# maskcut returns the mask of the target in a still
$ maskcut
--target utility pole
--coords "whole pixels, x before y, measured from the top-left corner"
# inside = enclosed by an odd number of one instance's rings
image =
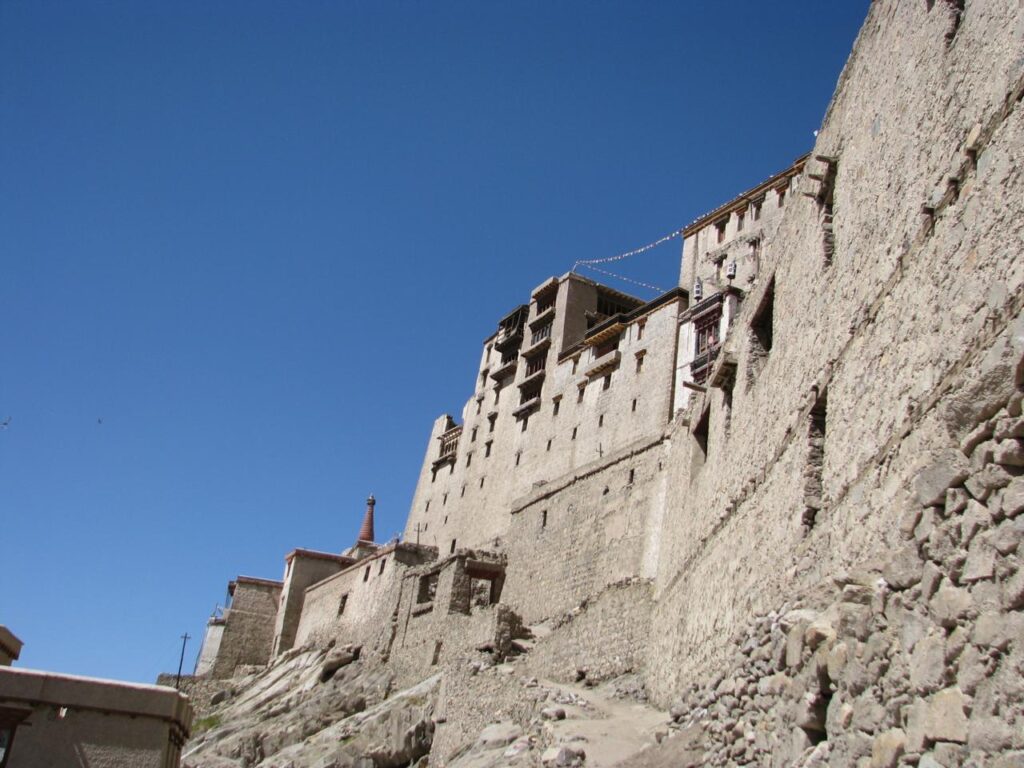
[[[176,679],[176,689],[180,689],[180,681],[186,644],[190,637],[190,636],[187,632],[181,636],[182,641],[182,647]]]

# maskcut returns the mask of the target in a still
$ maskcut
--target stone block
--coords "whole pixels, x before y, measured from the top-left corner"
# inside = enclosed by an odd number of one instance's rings
[[[957,687],[951,687],[936,693],[928,704],[928,710],[925,726],[925,733],[928,739],[935,741],[944,741],[960,743],[966,742],[968,734],[968,719],[964,711],[970,699]]]
[[[972,604],[971,595],[967,590],[953,586],[945,581],[939,588],[929,602],[929,609],[939,623],[948,628],[954,626],[958,620],[965,616]]]
[[[1024,418],[1008,416],[997,420],[994,429],[994,437],[998,440],[1024,438]]]
[[[485,749],[493,749],[506,747],[517,739],[522,735],[522,731],[520,727],[513,723],[509,722],[501,722],[489,725],[480,733],[477,739],[477,744]]]
[[[870,768],[895,768],[905,751],[906,745],[906,733],[900,729],[891,729],[877,736],[873,741]]]
[[[937,453],[931,463],[916,476],[913,482],[913,487],[920,504],[927,507],[944,503],[946,491],[951,487],[959,485],[969,476],[967,460],[959,450],[948,449]]]
[[[993,459],[998,464],[1014,467],[1024,467],[1024,441],[1011,439],[1009,440],[1002,440],[996,443]]]
[[[990,542],[987,533],[977,537],[971,544],[960,581],[968,583],[992,578],[995,570],[995,551]]]
[[[1005,557],[1017,551],[1024,534],[1024,518],[1005,520],[993,531],[990,540],[994,548],[1000,555]]]
[[[972,499],[967,505],[965,511],[960,520],[960,536],[963,546],[968,546],[971,541],[978,531],[987,527],[991,522],[991,516],[988,509],[981,503]]]
[[[935,690],[942,686],[945,676],[946,667],[945,654],[945,639],[938,632],[927,636],[917,644],[910,660],[910,679],[911,683],[917,691],[925,693]]]
[[[1024,609],[1024,570],[1019,570],[1003,584],[1003,608],[1008,611]]]
[[[1014,728],[1001,717],[976,717],[971,719],[968,728],[967,744],[969,749],[973,751],[977,750],[992,753],[999,753],[1011,746],[1014,735]]]
[[[1004,490],[1001,503],[1001,512],[1006,517],[1012,518],[1017,516],[1024,508],[1024,477],[1015,477],[1007,486]]]
[[[883,570],[883,578],[894,590],[904,590],[920,582],[923,565],[918,555],[917,547],[912,542],[902,546],[888,563]]]

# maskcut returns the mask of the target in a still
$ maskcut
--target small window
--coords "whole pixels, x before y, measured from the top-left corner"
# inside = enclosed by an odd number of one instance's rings
[[[368,581],[370,576],[371,568],[370,566],[367,566],[365,570],[364,575],[363,581],[366,582]]]
[[[337,611],[337,615],[340,616],[344,614],[347,604],[349,595],[346,593],[341,595]]]
[[[515,455],[515,466],[519,466],[520,462],[521,454],[521,452],[517,452]]]
[[[575,440],[577,436],[577,431],[578,429],[579,428],[575,427],[572,429],[571,440]]]
[[[443,496],[442,505],[446,505],[448,494],[446,491]]]
[[[635,412],[637,407],[637,399],[634,398],[632,401],[631,408],[631,412]]]
[[[585,385],[578,387],[577,403],[582,403],[584,398],[585,390]]]
[[[529,416],[524,416],[521,421],[521,432],[526,432],[528,428]]]
[[[382,558],[380,564],[379,571],[379,575],[384,573],[386,563],[387,559],[386,558]]]
[[[485,458],[490,457],[492,448],[493,441],[488,440],[485,444]]]
[[[603,385],[602,389],[607,390],[611,387],[611,374],[607,374],[603,379]]]
[[[418,584],[416,602],[420,604],[432,602],[435,596],[438,579],[438,575],[436,572],[420,576]]]
[[[468,452],[466,456],[466,467],[468,467],[471,465],[472,457],[472,452]]]
[[[475,442],[477,435],[478,428],[474,426],[471,431],[471,442]]]
[[[599,416],[599,421],[598,425],[599,427],[603,427],[603,423],[604,415],[602,414],[600,415]]]
[[[703,466],[707,458],[708,452],[709,425],[710,409],[705,409],[702,415],[693,429],[692,434],[694,441],[695,448],[694,453],[694,471]]]
[[[488,417],[489,421],[489,425],[488,432],[493,433],[496,421],[497,415],[493,414]]]
[[[450,553],[454,553],[456,548],[456,539],[452,539],[451,541],[450,548]]]
[[[486,479],[482,476],[480,479],[479,483],[479,487],[482,489],[484,486],[484,479]]]
[[[636,353],[635,360],[636,360],[635,371],[638,375],[642,371],[645,357],[645,351],[641,351]]]
[[[763,198],[756,201],[752,204],[751,209],[752,219],[755,221],[759,221],[761,217],[761,212],[762,208]]]
[[[546,446],[546,450],[549,451],[551,450],[552,442],[552,441],[550,438],[547,442]]]
[[[541,529],[546,528],[548,523],[548,510],[544,509],[541,513]]]
[[[643,320],[638,322],[636,328],[637,328],[636,341],[642,340],[644,333],[646,322],[647,321]]]
[[[769,283],[761,302],[751,322],[750,329],[750,342],[748,372],[748,381],[752,381],[757,377],[764,366],[773,344],[773,325],[775,282],[773,277]]]
[[[578,355],[572,358],[572,368],[571,372],[574,376],[577,372],[580,357]]]
[[[558,416],[560,408],[561,396],[553,398],[553,402],[552,415],[554,416]]]
[[[466,488],[465,484],[463,484],[461,488],[460,494],[460,498],[464,497]]]
[[[429,499],[426,503],[424,512],[429,512],[430,505],[430,501]]]
[[[727,222],[725,218],[715,223],[716,233],[716,243],[719,244],[724,242],[725,238],[726,226]]]
[[[744,230],[745,220],[745,212],[737,212],[737,232]]]
[[[777,188],[777,204],[780,208],[784,206],[785,197],[787,191],[785,186]]]
[[[482,397],[477,399],[477,404],[476,413],[478,416],[481,412],[483,400],[483,398]]]
[[[633,484],[635,477],[635,469],[631,468],[628,473],[628,479],[627,484]]]

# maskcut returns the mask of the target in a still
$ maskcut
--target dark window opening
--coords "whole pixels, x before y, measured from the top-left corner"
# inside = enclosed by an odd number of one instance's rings
[[[367,566],[364,573],[363,581],[366,582],[368,581],[370,576],[371,568],[370,566]]]
[[[548,510],[544,509],[541,513],[541,529],[546,528],[548,523]]]
[[[446,505],[448,494],[446,491],[443,496],[442,505]]]
[[[553,399],[553,404],[552,415],[556,417],[559,413],[560,408],[561,396],[560,396]]]
[[[529,419],[529,416],[524,416],[521,421],[521,432],[527,431]]]
[[[715,223],[716,233],[716,244],[724,243],[725,237],[727,220],[723,219]]]
[[[762,207],[763,199],[754,202],[751,207],[752,219],[756,221],[760,220],[761,216]]]
[[[531,336],[531,345],[534,345],[546,339],[550,338],[552,332],[553,322],[548,322],[533,332]]]
[[[551,450],[552,442],[552,441],[550,438],[547,442],[546,446],[546,450],[549,451]]]
[[[784,206],[785,197],[787,192],[786,187],[780,187],[776,190],[777,194],[777,204],[780,208]]]
[[[763,298],[751,322],[750,331],[750,356],[748,368],[748,381],[752,382],[762,370],[773,345],[773,334],[775,282],[773,277],[769,283]]]
[[[577,403],[581,403],[583,402],[586,386],[579,386],[577,397]]]
[[[429,512],[430,504],[431,502],[428,500],[426,503],[424,512]]]
[[[454,553],[456,548],[456,539],[452,539],[451,541],[450,548],[450,553]]]
[[[571,438],[571,440],[575,440],[577,436],[577,427],[574,427],[572,431]]]
[[[477,427],[473,427],[471,431],[471,442],[475,442],[477,435],[478,428]]]
[[[639,321],[636,326],[637,330],[636,339],[637,341],[642,340],[644,333],[646,321]]]
[[[599,421],[598,425],[599,427],[603,427],[603,425],[604,415],[602,414],[600,415],[599,416]]]
[[[482,489],[484,487],[484,483],[485,477],[481,477],[479,483],[479,487]]]
[[[537,315],[542,314],[554,306],[557,293],[553,291],[536,300],[536,307]]]
[[[465,484],[463,484],[461,488],[460,497],[460,498],[464,497],[466,488]]]
[[[741,231],[744,229],[745,221],[745,213],[741,211],[737,213],[737,231]]]
[[[521,457],[521,452],[517,452],[515,455],[515,466],[519,466]]]
[[[470,467],[472,459],[472,454],[470,451],[466,456],[466,467]]]
[[[378,576],[384,573],[386,562],[386,558],[382,558],[380,563],[379,572]]]
[[[431,662],[431,666],[436,666],[439,662],[440,657],[443,646],[443,641],[436,641],[434,648]]]
[[[529,358],[527,362],[526,375],[528,377],[546,368],[547,356],[546,354],[539,354],[539,355]]]
[[[487,441],[485,444],[485,458],[490,457],[492,448],[492,441]]]
[[[344,614],[347,604],[349,596],[347,592],[340,597],[339,604],[337,611],[337,615],[340,616]]]
[[[416,602],[420,604],[433,601],[436,591],[438,580],[437,572],[424,575],[419,578]]]
[[[617,350],[619,345],[620,337],[618,335],[604,342],[595,348],[594,355],[595,360],[605,356]]]
[[[823,508],[823,473],[825,449],[827,416],[827,390],[823,390],[817,397],[809,415],[808,424],[807,456],[804,473],[804,509],[802,517],[802,523],[805,535],[811,531],[817,521],[818,515]]]
[[[638,375],[642,371],[645,357],[645,353],[644,351],[636,353],[636,362],[635,371]]]
[[[631,411],[635,413],[637,406],[637,399],[633,399],[632,402],[631,407]]]
[[[607,390],[611,387],[611,374],[604,375],[602,389]]]
[[[577,356],[572,359],[572,374],[576,374],[577,372],[579,360],[579,356]]]
[[[496,421],[497,415],[496,414],[488,416],[489,423],[488,432],[493,433]]]
[[[697,470],[705,464],[708,454],[709,436],[710,409],[706,408],[703,412],[699,420],[692,430],[692,434],[694,445],[692,470],[691,474],[695,474]]]
[[[635,477],[635,469],[631,468],[628,473],[628,479],[627,484],[633,484]]]

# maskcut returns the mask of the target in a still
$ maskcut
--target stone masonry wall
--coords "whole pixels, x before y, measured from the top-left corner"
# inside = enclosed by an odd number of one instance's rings
[[[231,607],[224,611],[224,629],[217,656],[210,675],[217,678],[231,677],[239,665],[265,665],[270,661],[274,632],[274,625],[281,593],[280,583],[251,580],[241,577],[236,582]]]
[[[757,619],[730,644],[733,656],[725,672],[697,687],[673,706],[672,715],[679,725],[699,725],[705,732],[704,765],[802,765],[857,766],[868,760],[871,768],[910,764],[929,767],[957,765],[1016,766],[1024,762],[1024,578],[1020,558],[1024,519],[1024,424],[1020,391],[963,440],[960,447],[940,455],[918,475],[914,484],[916,505],[909,507],[899,526],[901,545],[887,558],[835,577],[816,592]],[[1018,383],[1024,383],[1024,362],[1018,369]]]
[[[345,570],[308,588],[296,638],[296,646],[312,643],[323,646],[333,639],[342,644],[362,645],[378,635],[382,627],[389,623],[397,605],[402,578],[408,569],[436,557],[436,549],[401,544],[396,547],[386,547],[374,556],[366,558]],[[343,612],[339,612],[342,595],[347,595]]]
[[[1024,66],[1024,10],[1017,4],[974,2],[959,15],[950,4],[879,2],[872,5],[799,186],[815,196],[830,157],[836,164],[834,196],[834,251],[825,256],[820,205],[806,196],[789,203],[774,238],[765,244],[760,276],[745,300],[725,347],[738,362],[730,399],[718,388],[695,400],[673,436],[669,499],[658,580],[654,625],[648,663],[649,689],[662,701],[725,662],[721,637],[731,637],[778,606],[778,595],[798,594],[897,545],[900,516],[915,503],[909,488],[921,469],[956,442],[1014,382],[1006,370],[1021,335],[1010,329],[1020,316],[1024,278],[1024,220],[1018,215],[1024,187],[1020,169],[1024,134],[1019,98]],[[706,450],[693,432],[707,424]]]
[[[601,681],[642,669],[649,632],[653,590],[650,582],[639,579],[630,579],[612,585],[567,613],[551,620],[536,637],[536,643],[524,659],[524,669],[535,676],[566,682],[574,681],[582,675],[591,681]]]
[[[656,563],[657,529],[664,502],[666,446],[660,441],[639,444],[581,468],[572,475],[558,479],[516,503],[506,543],[509,565],[503,600],[529,624],[561,616],[615,583],[639,576],[653,576],[654,568],[645,569],[644,562]]]

